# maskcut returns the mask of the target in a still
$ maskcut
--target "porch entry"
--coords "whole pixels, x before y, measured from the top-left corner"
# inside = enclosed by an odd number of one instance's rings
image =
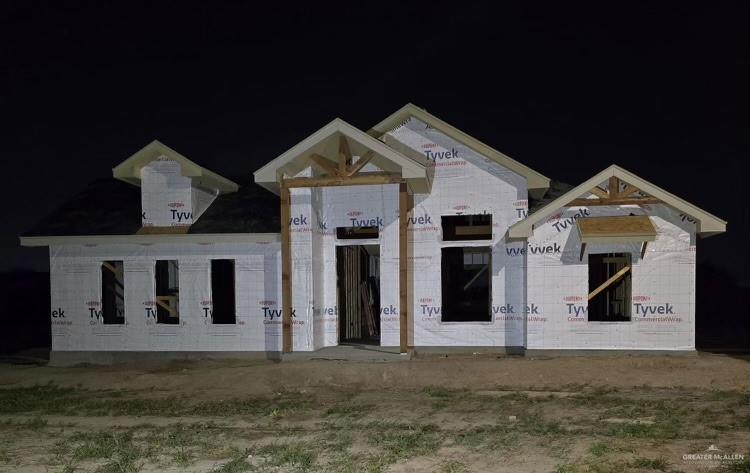
[[[337,287],[338,323],[338,343],[354,343],[380,345],[380,280],[379,245],[347,245],[336,247]]]

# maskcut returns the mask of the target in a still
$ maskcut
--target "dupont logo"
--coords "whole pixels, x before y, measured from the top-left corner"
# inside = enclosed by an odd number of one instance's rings
[[[465,204],[461,204],[453,207],[454,210],[461,212],[469,209],[470,207],[469,205]]]
[[[573,215],[564,219],[560,219],[556,222],[552,223],[553,228],[558,232],[562,232],[570,227],[575,223],[577,219],[590,216],[590,209],[584,208],[578,211]],[[560,215],[559,214],[558,219]]]
[[[364,212],[357,210],[352,210],[346,213],[348,214],[345,214],[349,217],[358,217],[364,214]]]
[[[173,203],[169,203],[168,206],[169,207],[173,209],[177,209],[185,206],[185,204],[181,202],[171,202]]]

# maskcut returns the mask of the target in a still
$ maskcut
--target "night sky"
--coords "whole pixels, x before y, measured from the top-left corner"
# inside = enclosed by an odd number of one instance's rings
[[[748,2],[674,2],[624,3],[574,8],[567,2],[503,5],[432,1],[420,5],[401,2],[349,2],[342,4],[267,2],[205,2],[191,7],[187,2],[147,3],[0,2],[0,152],[5,170],[0,269],[47,268],[46,249],[21,249],[16,237],[94,179],[111,176],[111,168],[155,138],[208,168],[224,175],[249,174],[337,116],[365,130],[409,101],[551,178],[576,185],[614,162],[729,222],[727,234],[699,241],[698,260],[730,273],[741,284],[750,284],[749,204]]]

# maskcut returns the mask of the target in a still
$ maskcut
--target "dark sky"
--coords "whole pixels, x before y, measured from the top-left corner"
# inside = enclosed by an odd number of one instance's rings
[[[47,267],[45,250],[20,249],[16,236],[94,179],[111,175],[111,168],[156,137],[209,169],[228,175],[250,173],[337,116],[365,130],[407,102],[414,103],[551,178],[577,184],[614,162],[730,222],[727,234],[699,242],[698,259],[728,271],[741,283],[750,284],[749,203],[748,2],[627,2],[574,9],[568,2],[483,5],[466,2],[352,2],[322,6],[323,2],[206,2],[190,7],[188,2],[138,3],[0,2],[0,150],[5,170],[0,269]]]

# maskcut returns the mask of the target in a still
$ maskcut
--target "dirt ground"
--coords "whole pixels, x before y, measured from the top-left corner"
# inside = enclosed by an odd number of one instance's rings
[[[522,472],[750,472],[750,357],[701,354],[697,356],[609,356],[544,358],[472,357],[427,358],[393,363],[326,361],[212,361],[64,368],[28,365],[0,364],[0,472],[154,472],[158,471],[189,472]]]

